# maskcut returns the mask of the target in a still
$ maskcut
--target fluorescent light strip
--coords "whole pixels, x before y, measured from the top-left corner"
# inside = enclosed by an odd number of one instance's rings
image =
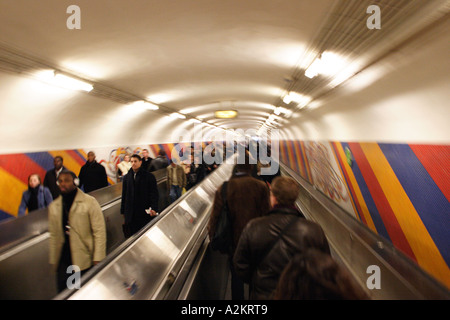
[[[174,112],[176,113],[172,113],[171,112],[170,117],[177,119],[175,118],[181,119],[185,119],[186,117],[186,116],[180,113]]]
[[[38,79],[52,85],[72,90],[79,90],[89,92],[93,90],[93,86],[86,82],[67,76],[63,74],[57,73],[53,70],[46,70],[37,74]]]

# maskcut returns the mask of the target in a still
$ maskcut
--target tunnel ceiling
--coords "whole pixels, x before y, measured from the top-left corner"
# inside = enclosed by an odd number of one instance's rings
[[[0,0],[0,65],[2,70],[32,74],[33,71],[48,67],[92,82],[95,88],[90,94],[124,103],[145,99],[161,107],[155,113],[180,112],[197,119],[230,128],[259,128],[274,111],[275,107],[283,107],[279,125],[294,112],[298,112],[317,97],[325,94],[381,56],[395,44],[403,41],[419,27],[419,15],[423,17],[427,6],[435,8],[436,4],[442,5],[445,1],[430,1],[425,5],[420,1],[385,0],[375,2],[382,8],[383,26],[382,30],[369,30],[366,25],[369,15],[366,10],[375,1],[327,0],[282,1],[270,0],[221,1],[201,0],[191,1],[181,0],[159,1],[140,0],[128,1],[96,0],[56,1]],[[341,76],[322,74],[311,79],[305,76],[305,71],[320,54],[326,52],[331,52],[344,60]],[[80,30],[69,30],[66,23],[72,14],[66,12],[68,7],[74,4],[80,7]],[[233,109],[239,113],[237,118],[227,120],[214,118],[214,110]],[[289,92],[300,94],[303,100],[285,103],[282,98]]]

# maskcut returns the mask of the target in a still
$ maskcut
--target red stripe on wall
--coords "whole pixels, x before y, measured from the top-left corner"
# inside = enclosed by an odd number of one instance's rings
[[[395,246],[417,262],[417,260],[393,211],[366,157],[359,143],[348,143],[354,158],[357,163],[369,190],[372,196],[376,206],[383,221],[390,238]]]
[[[28,185],[28,176],[31,174],[36,173],[40,175],[42,183],[46,174],[46,170],[37,164],[29,157],[24,154],[12,154],[10,155],[4,155],[0,156],[0,165],[4,170],[23,182]]]
[[[67,150],[66,153],[70,155],[76,162],[82,166],[86,163],[86,160],[81,157],[76,151],[72,150]]]
[[[424,145],[409,145],[417,157],[429,174],[443,194],[444,194],[448,201],[450,201],[450,172],[448,168],[450,168],[450,146],[446,146]]]

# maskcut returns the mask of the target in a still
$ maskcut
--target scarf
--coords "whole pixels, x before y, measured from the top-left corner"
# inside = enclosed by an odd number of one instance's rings
[[[34,188],[30,187],[28,189],[30,193],[30,197],[27,205],[28,209],[28,212],[39,209],[38,208],[38,197],[39,187],[40,187],[38,184],[38,186]]]
[[[67,225],[70,209],[73,203],[75,197],[77,193],[78,189],[77,188],[72,191],[68,193],[62,193],[62,200],[63,220],[63,229]]]

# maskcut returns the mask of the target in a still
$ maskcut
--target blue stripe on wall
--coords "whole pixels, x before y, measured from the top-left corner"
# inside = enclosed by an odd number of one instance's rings
[[[406,144],[379,144],[386,158],[389,162],[398,179],[432,238],[442,255],[447,264],[450,265],[450,248],[448,236],[448,224],[450,220],[450,205],[446,198],[430,176],[411,148]]]
[[[26,157],[27,156],[45,170],[47,171],[53,168],[54,167],[53,162],[54,162],[54,158],[50,153],[46,152],[34,152],[32,153],[25,153]]]

